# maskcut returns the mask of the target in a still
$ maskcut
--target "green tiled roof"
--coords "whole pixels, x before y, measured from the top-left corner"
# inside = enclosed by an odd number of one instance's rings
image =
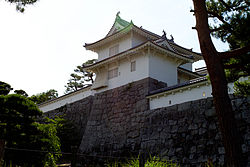
[[[129,25],[133,24],[132,21],[130,22],[127,21],[122,19],[119,15],[120,12],[118,12],[116,16],[115,23],[114,25],[117,30],[119,31],[124,28],[129,26]]]

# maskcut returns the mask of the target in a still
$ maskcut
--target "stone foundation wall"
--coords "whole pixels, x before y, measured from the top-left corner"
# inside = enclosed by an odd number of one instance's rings
[[[148,78],[143,80],[131,83],[121,87],[103,92],[68,105],[47,113],[51,117],[58,115],[65,114],[65,117],[74,121],[79,128],[79,131],[82,135],[82,141],[79,150],[82,153],[92,155],[125,156],[136,155],[140,152],[145,152],[178,161],[183,166],[196,166],[206,162],[209,158],[218,164],[223,164],[225,151],[222,145],[221,136],[218,128],[218,124],[213,104],[213,99],[210,98],[187,102],[169,107],[161,108],[153,110],[149,110],[149,101],[145,98],[149,91],[163,87],[164,83]],[[245,161],[250,162],[250,98],[237,98],[232,96],[232,101],[233,107],[236,112],[237,123],[244,140],[242,144],[242,150],[244,154]]]
[[[219,131],[217,118],[213,104],[213,99],[210,98],[188,102],[177,105],[174,106],[147,111],[149,115],[145,117],[144,124],[140,131],[141,143],[141,150],[146,151],[159,155],[168,159],[175,160],[184,166],[188,166],[192,165],[197,166],[205,162],[210,159],[217,164],[224,165],[224,157],[225,151],[222,144],[221,135]],[[250,98],[244,99],[236,98],[232,97],[232,102],[234,110],[236,111],[236,115],[238,127],[243,138],[242,149],[245,161],[248,162],[248,166],[250,166],[250,110]]]
[[[72,122],[77,129],[80,135],[78,136],[82,136],[84,134],[85,130],[88,120],[90,114],[92,109],[93,97],[94,96],[90,96],[88,97],[70,104],[68,104],[59,108],[55,110],[50,111],[45,113],[44,114],[50,118],[54,118],[56,116],[62,116],[66,119]],[[80,138],[79,140],[81,140]]]
[[[149,91],[160,88],[165,86],[165,84],[156,80],[149,78],[134,82],[123,86],[94,95],[92,110],[88,120],[87,126],[84,134],[82,140],[80,151],[89,154],[94,154],[98,151],[98,154],[111,155],[115,154],[117,155],[130,154],[135,151],[137,154],[140,146],[140,123],[145,111],[149,110],[149,101],[145,98]]]

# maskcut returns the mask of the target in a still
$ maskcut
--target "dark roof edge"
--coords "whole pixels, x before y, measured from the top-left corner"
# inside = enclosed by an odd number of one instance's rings
[[[178,68],[181,70],[183,70],[189,73],[193,73],[191,74],[195,75],[200,77],[205,75],[199,74],[196,72],[191,71],[179,66]]]
[[[200,56],[203,57],[201,53],[195,52],[191,50],[181,46],[175,43],[176,42],[168,41],[174,45],[178,46],[176,47],[180,47],[180,48],[195,54]]]
[[[132,25],[132,27],[134,27],[144,32],[145,33],[146,33],[157,38],[158,38],[162,37],[152,32],[145,29],[141,28],[137,26],[132,23],[130,23],[130,24],[119,31],[114,33],[115,34],[109,35],[111,36],[106,36],[103,38],[95,42],[91,43],[85,43],[85,45],[83,45],[85,48],[91,46],[100,42],[106,39],[110,38],[119,33],[124,32],[122,31]],[[111,28],[112,30],[113,25]]]
[[[91,46],[100,42],[106,39],[110,38],[119,33],[122,32],[123,29],[125,29],[130,26],[132,25],[129,25],[125,27],[121,30],[116,32],[113,34],[109,36],[105,36],[105,37],[95,42],[91,43],[85,43],[85,45],[83,45],[85,48]]]
[[[98,61],[95,63],[88,66],[83,67],[85,68],[91,67],[97,64],[99,64],[105,61],[118,56],[124,53],[137,48],[147,43],[149,41],[147,41],[143,43],[134,47],[124,51],[112,56],[102,60]]]
[[[175,52],[167,49],[155,43],[150,40],[149,40],[145,42],[144,42],[141,44],[129,49],[124,51],[112,56],[97,62],[88,66],[85,66],[85,68],[88,68],[93,66],[97,64],[99,64],[110,59],[118,56],[122,54],[124,54],[124,53],[137,48],[144,45],[145,44],[149,42],[154,45],[170,52],[176,54],[181,57],[188,59],[193,59],[189,57],[187,57],[185,56]]]
[[[154,90],[150,92],[149,93],[147,96],[147,97],[161,93],[172,90],[188,86],[199,83],[206,81],[207,81],[209,80],[205,77],[199,77],[201,78],[194,79],[187,82],[175,85],[169,87],[165,87],[160,89]]]

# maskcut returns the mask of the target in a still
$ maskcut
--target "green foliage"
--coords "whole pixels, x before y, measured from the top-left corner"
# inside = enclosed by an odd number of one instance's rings
[[[250,2],[247,0],[208,0],[207,3],[207,8],[209,12],[209,16],[213,19],[213,22],[210,22],[213,29],[217,29],[219,31],[214,31],[212,35],[217,38],[219,38],[223,41],[229,43],[231,49],[245,46],[245,44],[249,43],[249,32],[250,32],[249,28],[250,22],[249,18],[250,12],[249,14],[250,8]]]
[[[249,0],[207,0],[207,8],[209,12],[209,16],[213,18],[213,21],[209,22],[212,29],[217,30],[212,33],[213,36],[220,39],[225,42],[228,42],[230,50],[241,48],[249,45],[250,43],[250,4]],[[239,78],[249,76],[250,72],[250,52],[246,53],[246,54],[232,58],[224,60],[224,64],[231,68],[225,70],[228,82],[235,82],[236,95],[240,94],[245,95],[249,94],[248,90],[250,86],[248,82],[241,83],[237,81]]]
[[[59,117],[55,117],[55,119],[57,126],[57,135],[60,139],[61,143],[61,150],[64,152],[72,152],[71,147],[74,143],[74,146],[79,146],[81,141],[81,137],[77,129],[72,122],[68,120],[63,118],[63,116]]]
[[[71,77],[68,81],[67,85],[66,86],[65,85],[66,89],[65,93],[68,93],[76,91],[84,87],[84,83],[83,85],[84,81],[82,80],[82,76],[81,76],[77,74],[72,73],[70,76]]]
[[[47,101],[54,99],[58,97],[58,92],[56,90],[52,89],[49,90],[45,92],[40,93],[35,95],[33,95],[30,97],[29,98],[29,99],[37,104],[40,104]]]
[[[244,96],[248,97],[246,96],[250,96],[250,80],[248,77],[248,80],[242,81],[241,82],[239,81],[234,82],[234,86],[235,92],[234,94],[237,95]]]
[[[1,113],[0,122],[5,124],[4,126],[0,126],[1,131],[0,132],[0,137],[6,141],[6,147],[10,148],[23,149],[37,149],[35,140],[35,136],[39,133],[36,127],[35,122],[37,117],[42,115],[42,113],[32,101],[28,100],[23,96],[15,94],[12,94],[4,96],[0,96],[0,103],[1,108],[0,111]],[[28,160],[26,156],[32,154],[28,152],[26,154],[22,154],[17,150],[5,150],[5,162],[11,161],[16,164],[24,165],[24,164],[32,162],[32,160]]]
[[[0,81],[0,95],[5,95],[9,94],[10,91],[14,89],[12,88],[11,87],[8,83],[7,83]]]
[[[178,165],[178,164],[171,161],[164,161],[156,157],[152,157],[151,159],[146,162],[145,166],[152,167],[178,167],[181,165]]]
[[[73,70],[76,71],[74,72],[81,73],[84,79],[84,81],[93,83],[94,81],[94,79],[93,79],[95,75],[93,72],[90,72],[83,69],[84,67],[95,63],[97,61],[96,59],[93,59],[89,60],[82,64],[82,66],[77,66],[77,69]]]
[[[155,157],[150,157],[149,160],[146,161],[145,166],[148,167],[179,167],[181,166],[176,163],[172,162],[173,161],[161,160],[161,159],[154,156]],[[137,158],[133,158],[135,159],[130,160],[126,163],[122,163],[118,162],[110,163],[106,164],[106,167],[120,167],[118,166],[127,167],[139,167],[139,159]]]
[[[96,62],[96,59],[92,59],[87,61],[80,66],[77,66],[76,70],[75,68],[74,71],[76,73],[72,73],[70,76],[70,80],[69,78],[67,85],[65,85],[66,89],[65,94],[76,91],[86,86],[90,83],[92,84],[94,82],[94,78],[95,74],[91,72],[84,70],[84,67],[88,65],[90,65]]]
[[[30,5],[35,3],[37,0],[5,0],[5,1],[16,4],[16,10],[20,12],[24,12],[25,9],[24,9],[26,5]]]
[[[41,119],[42,113],[34,102],[30,100],[26,97],[22,95],[16,94],[10,94],[8,95],[0,95],[0,138],[6,141],[6,147],[11,149],[6,149],[4,158],[5,164],[8,166],[10,162],[15,165],[24,166],[32,166],[32,165],[40,167],[45,166],[55,166],[55,163],[58,158],[60,151],[60,141],[56,134],[56,128],[55,123],[50,121],[46,121],[42,124],[43,123],[38,123]]]
[[[206,167],[222,167],[222,165],[219,165],[215,163],[213,163],[211,159],[207,159],[209,160],[203,165]]]
[[[27,97],[28,97],[28,95],[25,91],[20,89],[21,90],[15,90],[14,93]]]
[[[47,152],[44,157],[43,162],[44,166],[56,166],[56,163],[58,159],[61,155],[61,151],[60,146],[61,146],[59,137],[57,135],[57,130],[58,126],[60,126],[57,121],[47,118],[46,119],[46,123],[40,124],[42,123],[36,123],[37,128],[39,131],[40,132],[38,138],[39,136],[41,148],[40,149]]]
[[[4,96],[0,96],[0,111],[1,117],[0,122],[6,124],[6,127],[0,127],[5,129],[6,130],[1,129],[1,133],[0,137],[6,139],[7,139],[8,143],[6,143],[12,145],[12,143],[17,143],[20,138],[14,137],[17,136],[25,139],[26,135],[27,134],[23,132],[30,130],[29,128],[33,129],[34,126],[33,123],[37,117],[42,115],[42,113],[32,101],[28,100],[23,96],[15,94],[12,94]]]

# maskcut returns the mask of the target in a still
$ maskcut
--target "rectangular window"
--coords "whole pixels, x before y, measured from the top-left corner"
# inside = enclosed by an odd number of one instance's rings
[[[134,62],[131,62],[131,72],[136,71],[136,61],[132,61]]]
[[[118,54],[119,50],[119,45],[115,45],[115,46],[109,48],[109,57],[113,56],[117,54]]]
[[[118,68],[114,68],[114,69],[108,71],[108,79],[112,79],[113,78],[118,77]]]

